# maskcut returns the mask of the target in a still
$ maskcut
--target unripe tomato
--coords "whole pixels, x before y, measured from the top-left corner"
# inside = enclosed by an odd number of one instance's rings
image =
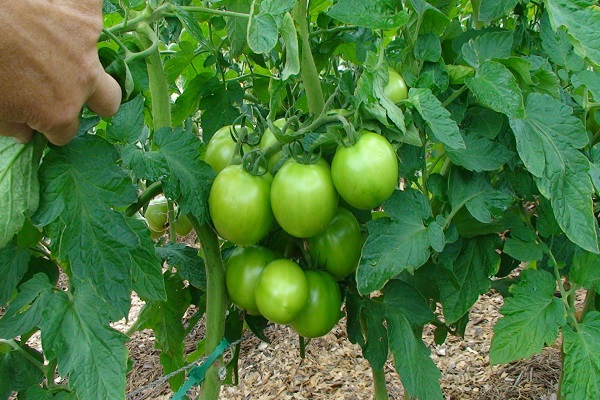
[[[255,293],[255,299],[258,310],[264,317],[273,322],[281,324],[288,324],[295,320],[306,304],[309,296],[307,282],[304,272],[299,265],[292,261],[287,259],[278,259],[267,264],[262,273],[256,286]]]
[[[243,248],[238,248],[233,251],[227,260],[226,265],[226,285],[231,301],[239,308],[245,310],[252,315],[258,315],[260,314],[255,301],[255,290],[259,279],[266,265],[277,258],[274,252],[265,247],[256,245]]]
[[[307,303],[296,318],[290,325],[294,331],[303,336],[309,338],[314,338],[322,336],[328,333],[336,324],[342,315],[340,310],[342,304],[340,291],[336,281],[330,274],[324,271],[306,271],[305,273],[308,286],[308,291],[309,295]]]
[[[339,207],[335,216],[325,230],[316,236],[306,239],[309,246],[309,252],[312,259],[316,264],[325,268],[335,279],[340,280],[351,274],[356,268],[360,259],[362,244],[362,238],[359,224],[353,214],[346,209]]]
[[[292,159],[285,163],[275,176],[271,189],[271,204],[275,218],[281,227],[287,232],[296,237],[303,238],[314,236],[324,230],[335,214],[337,208],[338,196],[333,185],[330,168],[326,161],[322,159],[313,164],[302,164]]]
[[[150,201],[144,215],[146,219],[151,230],[157,232],[164,232],[168,219],[168,206],[166,198],[164,196],[160,196]]]
[[[271,130],[267,128],[263,133],[259,145],[260,150],[265,150],[274,145],[278,142],[278,141],[274,134]],[[275,165],[281,158],[283,154],[281,150],[267,158],[269,171],[272,172]],[[273,124],[277,127],[281,129],[285,124],[285,119],[281,118],[274,121]]]
[[[232,139],[233,125],[228,125],[219,129],[212,137],[208,143],[204,157],[204,161],[212,167],[217,173],[224,169],[232,160],[236,147],[236,142]],[[241,158],[237,154],[232,163],[237,164],[241,163]],[[245,144],[242,147],[245,152],[249,151],[250,147]],[[243,128],[236,124],[235,129],[239,130]]]
[[[388,77],[389,77],[387,85],[384,88],[384,92],[385,96],[389,98],[392,102],[397,103],[408,98],[408,89],[406,84],[404,80],[401,75],[392,68],[388,68]]]
[[[193,228],[191,223],[188,217],[184,214],[180,214],[174,222],[174,227],[177,235],[182,236],[186,236],[191,232]]]
[[[255,244],[267,234],[274,220],[271,208],[270,194],[272,177],[269,173],[259,176],[252,175],[246,171],[239,165],[231,165],[222,170],[217,176],[214,181],[209,194],[209,212],[215,227],[220,236],[240,246]]]
[[[353,146],[347,147],[339,147],[332,161],[331,173],[335,187],[340,195],[347,203],[356,208],[367,210],[374,208],[390,197],[398,184],[398,161],[397,156],[391,144],[381,135],[367,131],[363,131],[361,136]]]

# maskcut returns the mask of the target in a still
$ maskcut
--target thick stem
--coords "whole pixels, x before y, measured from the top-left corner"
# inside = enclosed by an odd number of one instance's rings
[[[374,388],[374,400],[388,400],[389,398],[384,369],[383,367],[379,368],[375,368],[371,367],[372,372],[373,376]]]
[[[298,26],[298,32],[301,43],[301,63],[300,67],[301,75],[307,97],[309,112],[314,115],[320,115],[324,107],[323,93],[320,84],[319,75],[312,54],[309,39],[309,32],[307,18],[307,0],[299,0],[296,5],[292,13],[294,20]]]
[[[225,271],[217,235],[211,226],[205,223],[200,225],[194,216],[190,214],[189,217],[198,235],[204,254],[207,284],[206,303],[206,331],[205,338],[206,354],[210,354],[219,344],[224,336],[226,311],[228,306],[228,301],[225,283]],[[218,372],[223,363],[221,357],[207,370],[198,400],[215,400],[219,398],[221,383]]]

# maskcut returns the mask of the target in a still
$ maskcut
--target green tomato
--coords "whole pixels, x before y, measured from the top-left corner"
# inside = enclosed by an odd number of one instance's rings
[[[408,98],[408,89],[406,84],[404,80],[401,75],[392,68],[388,68],[388,77],[389,77],[387,85],[384,88],[384,92],[385,96],[389,98],[392,102],[397,103]]]
[[[252,315],[260,315],[255,298],[255,289],[261,275],[266,265],[277,258],[274,252],[265,247],[256,245],[243,248],[238,248],[233,251],[227,260],[226,265],[226,285],[231,301],[239,308],[245,310]]]
[[[258,310],[263,316],[274,323],[283,324],[288,324],[294,321],[306,304],[309,297],[307,281],[304,272],[299,265],[292,261],[287,259],[277,259],[267,264],[262,273],[256,286],[255,293],[255,299]]]
[[[180,214],[176,220],[174,221],[174,225],[177,236],[178,235],[183,237],[186,236],[192,231],[193,227],[188,217],[184,214]]]
[[[314,338],[322,336],[328,333],[336,325],[342,314],[340,310],[342,304],[340,291],[336,281],[330,274],[324,271],[306,271],[305,274],[308,287],[308,301],[297,317],[290,325],[294,331],[303,336],[309,338]]]
[[[151,230],[157,232],[164,232],[168,219],[168,206],[166,198],[164,196],[160,196],[150,201],[144,215],[146,219]]]
[[[359,224],[353,214],[349,211],[340,207],[332,220],[326,229],[318,235],[307,239],[310,255],[313,261],[318,265],[325,268],[335,279],[340,280],[351,274],[356,268],[360,259],[362,246],[362,238]]]
[[[261,150],[265,150],[274,145],[278,142],[278,141],[274,134],[271,130],[267,128],[264,132],[259,143],[259,147]],[[283,156],[283,152],[281,150],[271,155],[268,159],[267,158],[269,171],[273,172],[273,169],[276,164]],[[281,128],[285,125],[286,119],[280,118],[273,122],[276,127]]]
[[[204,157],[204,161],[210,165],[217,173],[224,169],[233,160],[233,164],[237,164],[241,163],[241,158],[239,154],[233,157],[235,152],[236,144],[232,137],[234,127],[230,124],[219,129],[211,138],[207,146]],[[245,144],[241,147],[246,153],[251,148]],[[241,126],[237,125],[235,127],[236,130],[241,129]]]
[[[271,204],[275,218],[281,227],[291,235],[301,238],[311,237],[324,230],[335,214],[337,208],[338,196],[333,185],[330,168],[326,161],[321,158],[316,164],[301,164],[292,159],[285,163],[275,176],[271,189]]]
[[[398,161],[396,153],[386,138],[373,132],[363,131],[361,136],[353,146],[347,147],[339,147],[332,161],[331,173],[335,187],[342,198],[353,207],[366,210],[373,209],[391,196],[398,183]]]
[[[246,171],[239,165],[231,165],[222,170],[215,179],[211,188],[208,201],[210,215],[216,229],[220,236],[240,246],[248,246],[256,243],[268,233],[274,220],[271,208],[270,194],[272,178],[269,173],[259,176],[252,175]]]

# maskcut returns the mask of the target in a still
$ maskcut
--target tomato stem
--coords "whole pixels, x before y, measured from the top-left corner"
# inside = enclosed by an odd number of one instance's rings
[[[148,186],[144,192],[139,196],[138,200],[127,208],[125,212],[125,215],[130,217],[147,205],[151,199],[162,193],[162,183],[159,181],[157,181]]]
[[[374,391],[374,400],[385,400],[389,399],[388,389],[387,389],[385,373],[383,367],[379,368],[374,368],[372,365],[371,368],[373,377]]]

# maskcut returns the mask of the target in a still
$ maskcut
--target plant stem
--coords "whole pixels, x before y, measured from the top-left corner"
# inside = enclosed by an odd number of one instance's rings
[[[194,13],[201,13],[205,14],[240,18],[247,19],[251,18],[249,14],[235,12],[224,10],[215,9],[211,9],[206,7],[198,6],[183,6],[179,8],[183,9],[182,10]]]
[[[298,26],[298,32],[301,42],[301,50],[300,71],[307,98],[309,112],[314,115],[320,115],[324,107],[324,102],[322,89],[320,83],[319,75],[312,54],[309,39],[309,32],[307,18],[307,0],[299,0],[293,10],[292,15],[294,20]]]
[[[206,331],[205,338],[206,354],[210,354],[219,344],[224,336],[226,311],[228,306],[228,301],[225,283],[225,271],[223,261],[221,256],[218,238],[216,233],[211,226],[205,223],[201,225],[193,215],[187,214],[197,233],[204,253],[207,284],[206,303]],[[215,400],[219,398],[221,382],[218,372],[222,364],[222,358],[220,358],[207,370],[198,399],[207,400]]]
[[[592,286],[587,292],[586,297],[582,311],[580,315],[579,319],[580,323],[584,318],[586,314],[590,311],[595,309],[596,291],[594,287]]]
[[[137,201],[131,205],[126,209],[125,214],[130,217],[134,215],[137,211],[141,210],[144,206],[148,204],[151,199],[162,193],[162,182],[158,181],[153,183],[149,186],[146,189],[139,197]]]
[[[19,353],[20,355],[43,372],[46,373],[47,366],[35,358],[24,349],[13,339],[8,340],[0,339],[0,344],[4,344],[9,346]]]
[[[385,400],[389,399],[384,369],[383,367],[379,368],[375,368],[371,366],[373,376],[374,388],[374,400]]]

